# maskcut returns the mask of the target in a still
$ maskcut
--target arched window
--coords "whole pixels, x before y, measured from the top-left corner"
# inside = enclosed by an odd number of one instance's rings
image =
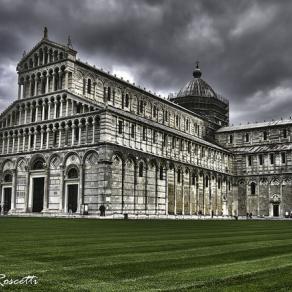
[[[34,170],[39,170],[44,169],[44,160],[40,158],[38,159],[33,163],[32,168]]]
[[[232,144],[233,144],[233,135],[230,135],[229,138],[229,143]]]
[[[127,93],[125,96],[125,107],[128,108],[129,106],[129,96]]]
[[[91,83],[91,79],[88,79],[87,86],[87,93],[90,94],[91,94],[91,88],[92,84]]]
[[[10,173],[6,173],[8,174],[5,174],[4,178],[4,182],[12,182],[12,175]]]
[[[195,173],[193,173],[192,176],[192,185],[195,185],[196,179]]]
[[[164,174],[163,176],[164,171],[162,166],[160,166],[160,180],[163,180],[164,178]]]
[[[256,191],[256,185],[253,181],[250,186],[251,188],[251,195],[255,195]]]
[[[72,168],[68,171],[68,177],[69,179],[73,179],[78,178],[78,170],[74,167]]]
[[[245,135],[245,142],[249,142],[249,134],[247,132]]]
[[[264,131],[263,134],[263,140],[267,140],[267,135],[268,137],[267,132],[268,131]]]
[[[181,172],[180,168],[177,172],[177,182],[180,183],[181,181]]]
[[[209,178],[210,177],[206,176],[205,181],[205,187],[208,187],[209,185]]]
[[[139,177],[143,177],[144,166],[142,161],[141,163],[140,161],[139,166]]]

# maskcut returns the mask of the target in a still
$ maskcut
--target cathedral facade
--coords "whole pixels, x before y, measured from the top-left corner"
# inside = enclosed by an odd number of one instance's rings
[[[70,42],[66,46],[49,40],[46,28],[43,38],[31,51],[24,55],[17,66],[19,84],[18,97],[0,116],[0,148],[1,212],[11,214],[41,213],[46,214],[66,214],[70,213],[100,215],[101,206],[106,208],[106,214],[118,214],[147,215],[162,217],[176,215],[190,216],[195,215],[226,216],[245,215],[248,211],[257,216],[283,216],[292,210],[292,191],[291,120],[234,127],[229,127],[229,102],[212,89],[201,77],[199,66],[194,70],[193,77],[177,95],[164,99],[147,90],[79,60]]]

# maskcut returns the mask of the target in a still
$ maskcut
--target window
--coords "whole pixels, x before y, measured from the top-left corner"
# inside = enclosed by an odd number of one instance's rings
[[[88,79],[87,86],[87,93],[90,94],[91,94],[91,79]]]
[[[208,176],[206,176],[205,181],[205,187],[208,187],[209,185],[209,180]]]
[[[221,181],[219,177],[218,182],[218,189],[222,188],[221,187]]]
[[[157,142],[157,138],[156,140],[157,136],[156,138],[157,134],[157,133],[154,129],[153,132],[153,143],[156,143]]]
[[[287,129],[283,129],[283,138],[287,138]]]
[[[125,107],[128,108],[129,106],[129,96],[127,93],[125,96]]]
[[[250,186],[251,190],[251,195],[255,195],[256,191],[256,185],[253,181]]]
[[[44,163],[45,163],[43,159],[37,159],[33,164],[32,169],[35,170],[39,170],[44,169]]]
[[[142,114],[144,110],[144,103],[141,99],[139,106],[139,112]]]
[[[252,157],[250,156],[248,156],[248,166],[251,166],[252,164]]]
[[[139,165],[139,177],[143,177],[143,171],[144,167],[143,162],[140,162]]]
[[[135,124],[132,124],[131,127],[131,138],[134,138],[135,136]]]
[[[147,128],[145,127],[143,127],[143,132],[142,137],[143,141],[146,141],[147,139]]]
[[[176,125],[178,128],[179,124],[179,118],[180,117],[176,116]]]
[[[167,133],[166,135],[164,132],[163,137],[162,147],[165,147],[167,143]]]
[[[160,166],[160,173],[159,177],[160,175],[160,180],[163,180],[164,178],[164,174],[163,176],[164,171],[162,166]]]
[[[30,144],[30,148],[33,148],[34,146],[34,134],[31,134]]]
[[[265,140],[266,141],[268,136],[267,133],[267,131],[264,131],[263,134],[263,140]]]
[[[176,148],[175,147],[176,142],[176,138],[174,137],[172,137],[172,149]]]
[[[157,115],[157,109],[155,105],[153,108],[153,117],[156,117]]]
[[[186,120],[186,129],[188,132],[189,128],[189,122],[190,121]]]
[[[196,178],[194,173],[193,172],[191,181],[192,185],[195,185]]]
[[[274,164],[274,154],[270,154],[270,164]]]
[[[229,143],[232,144],[233,144],[233,135],[230,135],[229,138]]]
[[[12,175],[10,173],[6,173],[8,174],[5,174],[4,178],[4,182],[12,182]]]
[[[123,121],[120,120],[118,123],[118,133],[121,134],[123,133]]]
[[[231,182],[229,180],[228,185],[228,189],[230,192],[231,188]]]
[[[184,147],[183,140],[180,140],[180,151],[183,151],[184,149]]]
[[[249,142],[250,140],[249,134],[247,132],[245,135],[245,142]]]
[[[263,165],[263,156],[261,153],[259,156],[259,164],[262,165]]]
[[[108,87],[107,90],[107,100],[110,101],[111,99],[111,87]]]
[[[181,181],[181,172],[180,168],[177,172],[177,182],[180,183]]]
[[[68,171],[68,177],[69,179],[73,179],[78,178],[78,170],[74,167],[72,168]]]
[[[167,123],[168,119],[168,111],[165,111],[165,120]]]
[[[281,153],[281,160],[282,164],[286,163],[286,154],[285,153]]]
[[[191,142],[188,142],[188,153],[192,152],[191,151]]]
[[[53,143],[55,147],[57,143],[57,131],[54,131],[53,134]]]

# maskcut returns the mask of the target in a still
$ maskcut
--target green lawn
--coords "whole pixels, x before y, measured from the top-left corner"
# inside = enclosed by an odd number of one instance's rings
[[[153,290],[170,291],[292,291],[292,221],[189,221],[101,220],[29,218],[16,218],[0,217],[0,274],[5,274],[10,278],[19,278],[29,274],[38,276],[39,282],[37,286],[6,286],[3,291],[147,291]]]

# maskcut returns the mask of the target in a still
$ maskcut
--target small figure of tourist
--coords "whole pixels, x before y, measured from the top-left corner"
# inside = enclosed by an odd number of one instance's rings
[[[69,214],[72,215],[73,211],[72,210],[72,206],[73,205],[69,204]]]
[[[249,216],[249,218],[252,219],[252,213],[250,211]]]
[[[249,213],[246,213],[246,218],[248,221],[249,217]]]
[[[212,209],[211,214],[211,218],[215,217],[214,216],[214,211]]]
[[[105,216],[105,211],[106,209],[104,205],[102,205],[99,207],[100,215],[101,216]]]

